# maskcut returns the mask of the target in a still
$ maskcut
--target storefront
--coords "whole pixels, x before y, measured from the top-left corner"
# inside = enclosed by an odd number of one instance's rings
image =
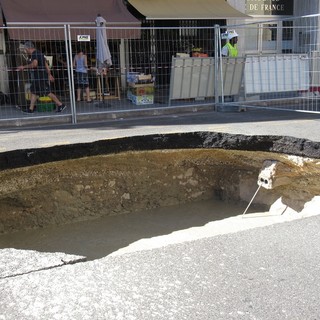
[[[1,17],[4,16],[4,28],[0,34],[0,66],[3,71],[9,66],[8,72],[0,72],[0,79],[9,79],[9,81],[1,81],[0,91],[12,93],[19,82],[16,78],[15,66],[21,63],[21,55],[20,44],[27,40],[31,40],[47,57],[51,57],[51,67],[53,63],[55,77],[60,79],[60,74],[66,74],[65,67],[60,71],[60,59],[67,63],[67,50],[71,57],[74,53],[76,45],[81,41],[90,61],[89,66],[95,66],[96,44],[96,29],[95,20],[98,14],[104,17],[107,22],[107,32],[109,44],[114,54],[113,59],[113,65],[118,69],[125,69],[124,44],[128,38],[133,39],[140,38],[140,32],[141,22],[128,11],[122,0],[114,0],[110,1],[100,0],[85,1],[78,4],[73,1],[58,0],[49,2],[45,0],[31,0],[27,2],[22,0],[0,0]],[[68,51],[70,40],[72,44],[72,52]],[[58,92],[62,85],[58,85]]]
[[[301,48],[300,38],[308,38],[308,34],[294,34],[298,29],[293,17],[305,14],[319,13],[319,0],[281,0],[174,0],[114,0],[110,1],[96,0],[84,3],[80,6],[74,6],[74,2],[64,3],[60,0],[50,3],[44,0],[30,0],[27,5],[24,0],[0,0],[1,7],[8,29],[9,38],[19,43],[26,39],[48,44],[43,51],[49,55],[65,51],[59,49],[52,53],[52,41],[65,39],[64,25],[70,25],[71,39],[76,41],[78,35],[92,36],[89,43],[92,55],[95,55],[94,20],[98,13],[105,17],[108,23],[108,38],[112,47],[114,69],[121,73],[121,87],[126,88],[126,71],[138,72],[153,75],[156,79],[158,85],[168,85],[170,81],[172,57],[179,53],[189,53],[193,57],[193,50],[202,50],[205,57],[213,57],[216,52],[215,43],[215,24],[225,27],[237,26],[236,30],[239,35],[239,55],[275,54],[305,52],[309,52],[310,46],[305,40],[304,44],[305,48]],[[31,24],[38,25],[56,26],[50,29],[44,27],[36,29],[26,27]],[[310,43],[317,44],[318,42],[311,38]],[[121,28],[111,29],[113,25]],[[131,35],[138,32],[137,36]],[[5,88],[0,89],[6,92]],[[16,53],[16,49],[11,52]]]
[[[237,30],[239,36],[239,51],[243,54],[288,53],[299,52],[299,39],[305,35],[299,35],[295,37],[294,29],[299,26],[295,24],[291,18],[306,15],[315,14],[319,13],[319,0],[304,0],[306,1],[297,0],[227,0],[231,5],[238,10],[250,16],[252,20],[246,20],[246,23],[253,23],[245,28]],[[234,19],[228,19],[226,24],[230,25],[244,22]]]

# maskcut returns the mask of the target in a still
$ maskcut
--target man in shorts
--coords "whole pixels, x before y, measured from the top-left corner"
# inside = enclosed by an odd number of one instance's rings
[[[17,68],[18,71],[22,71],[26,69],[30,70],[31,85],[30,89],[31,95],[29,108],[21,110],[26,113],[33,113],[35,109],[35,104],[39,96],[48,96],[53,100],[56,105],[56,112],[62,112],[66,107],[56,96],[56,95],[51,92],[50,82],[55,81],[52,75],[49,67],[46,61],[44,54],[35,48],[34,44],[30,41],[26,41],[24,45],[26,52],[30,57],[29,63],[26,65],[22,65]]]

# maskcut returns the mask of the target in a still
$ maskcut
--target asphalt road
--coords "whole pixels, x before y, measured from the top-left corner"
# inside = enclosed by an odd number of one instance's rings
[[[114,320],[181,320],[246,319],[272,320],[276,319],[305,320],[320,319],[320,215],[289,222],[233,233],[165,246],[159,248],[106,257],[98,260],[53,268],[0,279],[0,319],[84,319],[97,320],[103,319]]]
[[[320,141],[320,114],[315,114],[296,112],[269,110],[259,110],[249,109],[245,112],[203,112],[136,118],[121,119],[92,123],[85,123],[74,125],[48,126],[29,128],[22,128],[4,129],[0,130],[0,152],[19,149],[40,148],[56,145],[79,143],[130,136],[163,133],[206,131],[250,135],[270,135],[291,136],[316,141]]]

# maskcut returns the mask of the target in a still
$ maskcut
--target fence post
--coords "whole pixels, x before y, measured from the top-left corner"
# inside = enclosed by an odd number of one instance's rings
[[[215,30],[215,40],[214,51],[215,49],[214,58],[214,62],[215,66],[214,71],[215,69],[214,76],[214,83],[215,89],[214,87],[215,99],[215,103],[216,107],[219,102],[219,78],[220,80],[219,74],[219,64],[221,65],[220,70],[222,70],[221,51],[221,42],[220,40],[221,36],[220,34],[221,32],[219,24],[214,26]],[[223,91],[223,88],[221,83],[221,85],[222,91]],[[223,92],[222,93],[222,101],[223,99]],[[221,82],[222,82],[222,76],[221,78]]]
[[[70,25],[64,25],[65,37],[66,56],[68,73],[69,90],[71,113],[72,119],[72,123],[75,124],[77,123],[77,115],[76,111],[75,94],[74,78],[73,73],[73,60],[72,51],[71,38]]]

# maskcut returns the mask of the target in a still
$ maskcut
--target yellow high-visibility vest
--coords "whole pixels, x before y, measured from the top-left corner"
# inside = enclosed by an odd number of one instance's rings
[[[238,55],[238,50],[236,45],[234,46],[232,46],[229,42],[226,44],[228,49],[229,55],[229,57],[237,57]]]

